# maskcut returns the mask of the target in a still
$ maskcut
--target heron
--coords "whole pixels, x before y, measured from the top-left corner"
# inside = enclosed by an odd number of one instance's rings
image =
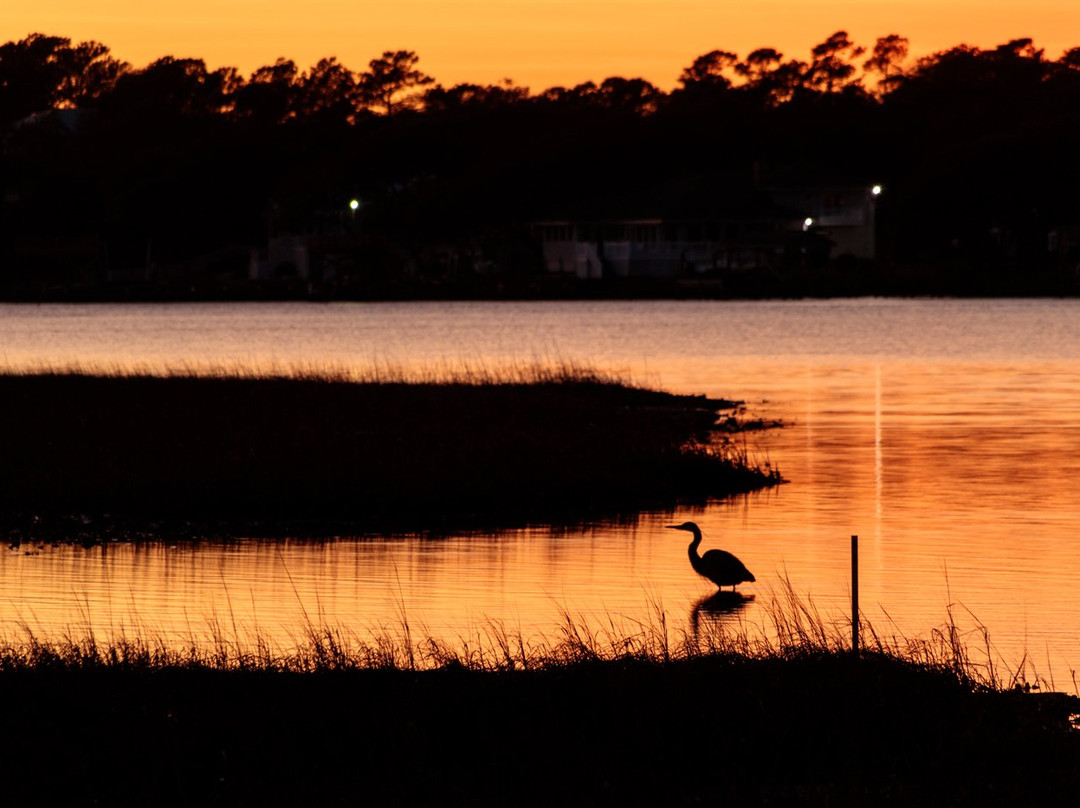
[[[711,549],[702,554],[698,554],[698,548],[702,540],[701,530],[696,523],[688,521],[678,525],[665,526],[670,529],[683,530],[692,533],[693,538],[687,550],[692,568],[699,574],[713,582],[722,590],[724,586],[731,586],[734,593],[737,583],[748,582],[755,582],[755,577],[736,556],[723,550]]]

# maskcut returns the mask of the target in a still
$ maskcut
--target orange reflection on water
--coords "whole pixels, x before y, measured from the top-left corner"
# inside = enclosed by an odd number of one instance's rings
[[[627,629],[654,624],[661,610],[672,633],[692,633],[694,621],[769,632],[769,605],[788,582],[829,620],[846,620],[850,582],[849,535],[861,536],[861,602],[865,616],[884,634],[924,635],[947,620],[949,608],[969,628],[984,623],[998,653],[1015,663],[1026,655],[1065,688],[1080,656],[1080,491],[1080,364],[1074,304],[1056,301],[832,301],[785,304],[556,304],[344,307],[320,309],[307,355],[338,363],[383,334],[377,355],[430,362],[448,345],[470,346],[478,333],[488,341],[474,354],[489,367],[560,335],[554,356],[613,368],[673,391],[746,398],[750,414],[785,420],[785,428],[744,437],[751,454],[776,464],[790,482],[778,489],[673,513],[645,514],[634,524],[605,523],[559,532],[539,528],[492,535],[347,539],[324,543],[246,541],[228,545],[58,548],[0,553],[0,630],[17,634],[20,620],[42,636],[90,625],[96,632],[135,627],[173,642],[220,633],[242,638],[255,633],[284,647],[302,637],[308,624],[342,626],[359,638],[409,625],[411,635],[470,640],[496,624],[528,636],[557,637],[565,614]],[[689,518],[706,533],[702,550],[719,546],[740,556],[758,580],[739,589],[755,599],[732,611],[699,607],[715,588],[689,570],[685,537],[663,527]],[[230,317],[243,320],[247,335],[298,324],[310,315],[293,307],[154,309],[154,318],[175,318],[186,334],[208,333]],[[123,308],[112,334],[145,333],[136,312]],[[183,355],[167,345],[150,357]],[[101,357],[120,349],[102,338]],[[397,346],[407,332],[422,342]],[[273,357],[264,346],[251,355]]]
[[[341,628],[358,641],[403,636],[406,625],[414,638],[433,637],[452,642],[488,637],[493,626],[529,636],[554,638],[564,613],[578,620],[620,624],[633,631],[658,591],[677,591],[683,601],[701,589],[685,576],[685,548],[663,531],[614,531],[599,529],[569,535],[541,530],[440,538],[342,539],[326,542],[284,542],[250,540],[228,545],[105,545],[86,549],[70,546],[26,547],[5,554],[0,569],[6,595],[0,617],[9,632],[21,633],[23,625],[38,637],[97,635],[147,638],[167,644],[211,645],[221,638],[246,645],[258,637],[284,652],[303,640],[308,628]]]

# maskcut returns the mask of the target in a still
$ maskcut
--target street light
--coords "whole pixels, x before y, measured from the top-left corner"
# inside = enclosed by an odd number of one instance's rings
[[[875,184],[870,188],[871,198],[866,206],[867,212],[866,243],[866,255],[871,259],[876,258],[876,208],[877,200],[883,190],[883,186],[879,184]]]

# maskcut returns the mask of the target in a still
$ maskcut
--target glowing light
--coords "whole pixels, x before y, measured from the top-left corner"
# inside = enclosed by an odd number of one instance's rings
[[[804,219],[803,226],[803,230],[806,231],[810,229],[814,223],[813,217],[808,217]]]
[[[354,198],[350,200],[349,205],[350,210],[354,212],[358,210],[360,206],[359,200]]]
[[[879,196],[882,192],[883,189],[881,185],[875,185],[871,187],[871,192],[874,197]]]

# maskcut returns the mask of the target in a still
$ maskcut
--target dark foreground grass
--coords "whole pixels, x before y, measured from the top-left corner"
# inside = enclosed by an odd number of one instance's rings
[[[738,428],[734,403],[649,390],[582,370],[560,369],[519,377],[429,381],[173,376],[98,376],[75,373],[0,375],[0,509],[16,539],[108,537],[111,531],[133,539],[141,529],[155,536],[184,525],[231,533],[327,533],[499,526],[533,520],[581,519],[751,490],[780,482],[774,470],[754,467],[730,431]]]
[[[332,671],[303,674],[248,670],[89,668],[0,673],[5,705],[0,744],[7,804],[184,805],[884,805],[1073,805],[1080,782],[1080,738],[1068,726],[1066,700],[1013,692],[973,692],[946,674],[873,654],[858,661],[834,654],[783,660],[700,658],[663,664],[636,660],[574,663],[560,668],[499,673],[449,669],[433,671]]]
[[[247,652],[224,638],[213,647],[168,652],[140,642],[34,641],[0,647],[0,686],[4,692],[0,758],[5,764],[4,795],[17,803],[123,805],[974,805],[1073,805],[1080,782],[1080,735],[1069,724],[1078,699],[1019,686],[1016,676],[996,679],[955,641],[955,630],[937,631],[927,641],[883,641],[869,632],[869,651],[857,660],[843,650],[840,631],[814,622],[810,612],[789,604],[773,614],[774,639],[765,641],[719,625],[674,639],[661,621],[628,636],[595,630],[568,620],[557,641],[537,648],[494,628],[485,650],[399,636],[349,648],[337,630],[311,628],[308,646],[279,658],[257,641]]]

